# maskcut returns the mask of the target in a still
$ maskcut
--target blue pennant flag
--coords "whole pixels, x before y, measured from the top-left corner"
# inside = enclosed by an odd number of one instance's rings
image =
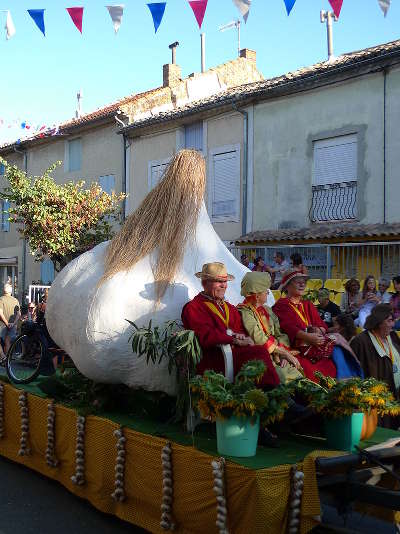
[[[42,9],[28,9],[27,11],[32,18],[36,24],[37,26],[43,34],[45,36],[44,12],[46,10]]]
[[[296,1],[297,0],[284,0],[287,12],[288,16],[289,15]]]
[[[148,6],[152,16],[155,30],[155,34],[156,33],[161,23],[164,13],[166,5],[166,2],[161,2],[157,3],[148,3],[147,6]]]

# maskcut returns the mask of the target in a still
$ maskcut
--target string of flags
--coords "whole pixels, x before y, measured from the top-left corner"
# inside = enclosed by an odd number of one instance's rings
[[[151,2],[147,4],[153,21],[155,32],[156,33],[164,17],[167,2]],[[198,25],[201,28],[207,7],[208,0],[187,0],[192,10]],[[115,34],[117,33],[121,25],[124,11],[124,4],[105,6],[110,15]],[[78,31],[82,34],[83,28],[83,23],[84,7],[68,7],[66,10]],[[27,12],[43,35],[46,36],[45,19],[45,9],[28,9]],[[251,6],[252,0],[231,0],[237,8],[244,21],[247,22]],[[7,40],[15,36],[16,30],[10,10],[0,10],[4,13],[6,13],[5,34]],[[339,17],[344,0],[328,0],[336,17]],[[391,4],[391,0],[377,0],[385,18],[389,10]],[[288,17],[296,4],[296,0],[283,0]]]
[[[9,121],[3,118],[0,118],[0,130],[3,128],[11,129],[14,131],[20,130],[20,137],[25,137],[36,136],[43,137],[49,135],[57,135],[59,132],[59,124],[54,124],[50,125],[41,123],[36,123],[30,122],[26,120],[22,120],[19,118]]]

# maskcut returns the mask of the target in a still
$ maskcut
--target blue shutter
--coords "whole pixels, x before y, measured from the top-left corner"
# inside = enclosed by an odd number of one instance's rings
[[[46,284],[51,284],[54,280],[55,275],[54,266],[53,262],[49,259],[45,259],[41,264],[41,280],[43,284],[48,285]]]
[[[196,123],[185,126],[185,148],[190,148],[202,151],[203,147],[203,123],[201,122]]]

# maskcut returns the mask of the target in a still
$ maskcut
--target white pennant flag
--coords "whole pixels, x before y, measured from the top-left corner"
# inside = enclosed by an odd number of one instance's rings
[[[122,3],[121,5],[105,6],[108,10],[112,20],[115,33],[117,33],[120,27],[122,20],[124,6]]]
[[[380,6],[383,12],[385,17],[386,17],[388,11],[391,3],[391,0],[378,0]]]
[[[6,38],[7,40],[14,36],[16,32],[16,31],[11,15],[10,11],[8,9],[7,13],[5,29],[6,31]]]
[[[233,0],[233,2],[236,6],[242,15],[245,22],[246,24],[252,0]]]

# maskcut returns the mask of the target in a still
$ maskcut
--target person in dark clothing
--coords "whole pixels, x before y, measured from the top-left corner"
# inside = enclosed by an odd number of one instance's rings
[[[377,304],[372,310],[365,323],[365,331],[356,336],[351,342],[350,345],[358,358],[363,369],[365,377],[373,377],[379,380],[386,382],[396,399],[399,399],[400,375],[400,341],[396,333],[393,331],[394,321],[392,310],[390,304]],[[379,425],[390,428],[397,429],[399,426],[399,417],[384,416],[380,418]]]
[[[318,293],[318,299],[319,303],[317,307],[319,314],[321,318],[327,325],[330,329],[333,325],[333,321],[332,323],[333,318],[341,314],[340,308],[334,302],[330,301],[329,296],[329,290],[325,289],[320,289]]]

